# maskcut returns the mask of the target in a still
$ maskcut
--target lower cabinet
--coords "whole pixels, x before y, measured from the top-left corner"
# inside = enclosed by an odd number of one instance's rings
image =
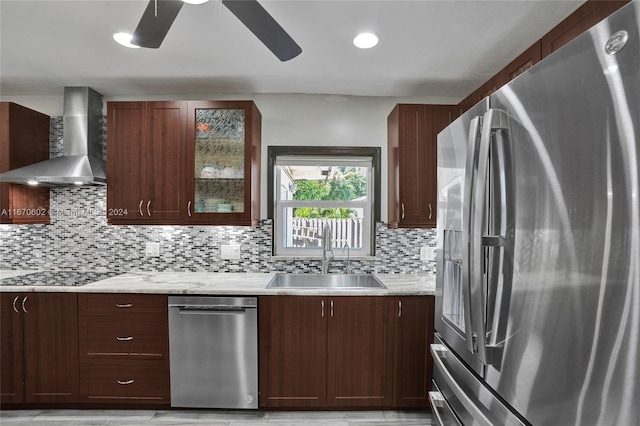
[[[260,407],[266,409],[289,408],[428,408],[426,396],[431,382],[431,361],[429,357],[428,345],[433,333],[433,296],[390,297],[366,296],[343,296],[329,297],[307,296],[263,296],[259,298],[260,390]]]
[[[129,294],[79,294],[80,395],[80,400],[84,402],[126,404],[151,404],[160,406],[170,404],[169,360],[168,317],[167,296],[159,295]]]
[[[432,371],[432,360],[429,348],[434,338],[434,296],[405,296],[396,298],[397,317],[395,322],[394,383],[393,402],[394,408],[423,408],[429,406],[428,393],[431,387]]]
[[[73,293],[0,293],[1,328],[0,333],[0,364],[1,370],[0,403],[5,404],[38,403],[73,403],[78,401],[78,342],[77,295]]]

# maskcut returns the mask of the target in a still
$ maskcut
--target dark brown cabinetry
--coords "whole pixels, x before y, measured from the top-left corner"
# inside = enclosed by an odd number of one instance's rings
[[[394,297],[345,296],[341,297],[298,296],[264,296],[259,299],[260,353],[260,408],[428,408],[426,396],[431,380],[431,361],[427,348],[433,337],[433,296]]]
[[[108,185],[107,190],[108,220],[112,223],[159,223],[179,221],[187,212],[186,198],[182,175],[186,157],[186,104],[182,102],[109,102],[107,116],[108,153],[107,172]]]
[[[388,160],[389,164],[388,177],[389,184],[388,195],[388,225],[392,228],[433,228],[436,224],[437,196],[437,134],[457,117],[458,106],[448,105],[397,104],[388,117]]]
[[[525,51],[489,80],[464,99],[458,106],[461,113],[467,110],[534,65],[596,24],[626,4],[630,0],[608,0],[604,1],[594,0],[588,0],[564,20],[539,40],[534,43]]]
[[[393,328],[392,317],[393,301],[387,298],[369,297],[266,296],[259,299],[260,348],[260,406],[264,408],[283,408],[390,407],[392,399]]]
[[[328,307],[326,298],[313,296],[265,296],[258,299],[260,361],[259,367],[260,381],[260,407],[271,408],[291,408],[322,407],[326,406],[327,326]]]
[[[80,396],[81,402],[128,404],[149,404],[161,406],[170,404],[169,359],[168,316],[167,297],[162,295],[116,294],[80,294],[79,299]]]
[[[176,101],[172,102],[108,102],[107,109],[108,162],[107,167],[107,213],[109,224],[205,224],[246,225],[257,224],[259,219],[260,153],[261,116],[253,101],[192,102]]]
[[[545,57],[552,53],[610,15],[629,2],[629,0],[618,1],[614,0],[597,1],[589,0],[563,21],[546,34],[541,40],[541,49],[542,57]]]
[[[434,306],[435,298],[431,296],[407,296],[396,298],[395,342],[394,363],[394,381],[393,402],[394,408],[423,408],[429,406],[428,393],[431,387],[432,371],[432,361],[429,348],[433,342],[434,328]]]
[[[331,407],[376,407],[383,408],[392,406],[393,386],[393,334],[394,330],[393,311],[393,298],[379,297],[363,297],[329,297],[328,302],[327,405]]]
[[[0,102],[0,173],[49,159],[49,147],[50,117],[46,115],[11,102]],[[34,187],[20,184],[0,183],[0,224],[19,224],[50,223],[49,208],[49,188],[43,187]]]
[[[78,346],[77,295],[72,293],[0,293],[1,328],[0,345],[1,383],[0,400],[3,404],[38,403],[72,403],[78,401]]]

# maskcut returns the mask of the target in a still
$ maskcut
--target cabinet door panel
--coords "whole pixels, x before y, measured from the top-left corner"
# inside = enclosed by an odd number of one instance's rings
[[[22,403],[24,398],[23,341],[22,329],[23,331],[22,318],[20,307],[23,295],[16,293],[0,293],[0,365],[1,369],[0,374],[0,403]],[[18,311],[17,313],[14,309],[14,305]]]
[[[327,392],[328,405],[335,407],[376,407],[383,408],[392,406],[393,340],[393,298],[377,297],[329,297]]]
[[[49,159],[49,147],[50,117],[41,113],[11,102],[0,102],[0,172],[4,172]],[[32,223],[50,224],[49,210],[50,202],[49,187],[36,187],[20,184],[0,183],[0,223],[7,224],[26,224]]]
[[[399,149],[400,163],[399,171],[400,175],[400,222],[411,224],[419,223],[424,220],[423,215],[424,205],[427,201],[426,187],[429,173],[427,161],[429,160],[427,146],[427,126],[425,105],[408,105],[403,107],[403,111],[400,116],[400,127],[399,131],[401,136]]]
[[[150,102],[147,106],[148,136],[143,154],[147,170],[143,177],[142,185],[146,192],[145,212],[150,213],[150,219],[167,219],[174,218],[179,219],[186,215],[186,207],[183,178],[182,172],[185,166],[186,144],[186,102]]]
[[[267,296],[259,298],[260,356],[260,407],[285,407],[289,408],[312,407],[323,407],[326,403],[326,362],[327,318],[328,312],[325,297],[289,296]]]
[[[429,349],[429,344],[433,339],[433,312],[434,296],[416,296],[414,297],[398,297],[396,301],[395,344],[394,401],[394,408],[425,408],[429,406],[428,397],[428,392],[431,387],[432,367],[432,362]]]
[[[26,296],[24,317],[25,375],[26,402],[42,403],[49,402],[72,402],[77,401],[79,388],[78,375],[78,360],[77,293],[33,293]]]
[[[141,211],[144,195],[142,191],[142,177],[146,171],[141,160],[143,143],[146,138],[146,102],[108,102],[107,137],[107,179],[108,183],[107,192],[107,215],[109,220],[126,220],[130,221],[143,218]]]

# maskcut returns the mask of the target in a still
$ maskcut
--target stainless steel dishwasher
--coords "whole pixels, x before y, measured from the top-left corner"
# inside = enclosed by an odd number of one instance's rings
[[[258,409],[258,400],[257,297],[247,297],[170,296],[169,301],[169,325],[171,392],[171,406],[176,407],[218,408],[241,409]]]

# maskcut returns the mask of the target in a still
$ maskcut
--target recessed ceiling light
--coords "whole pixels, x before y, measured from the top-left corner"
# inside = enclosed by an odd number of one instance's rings
[[[27,183],[29,184],[27,185],[36,186],[39,184],[37,181],[33,180],[29,180]]]
[[[371,48],[377,45],[379,40],[378,36],[372,33],[360,33],[354,38],[353,42],[355,46],[362,49],[366,49]]]
[[[121,45],[130,48],[139,48],[140,46],[135,45],[131,43],[132,37],[132,35],[128,33],[119,32],[114,34],[113,37],[114,40]]]
[[[192,4],[202,4],[207,2],[210,0],[181,0],[185,3]]]

